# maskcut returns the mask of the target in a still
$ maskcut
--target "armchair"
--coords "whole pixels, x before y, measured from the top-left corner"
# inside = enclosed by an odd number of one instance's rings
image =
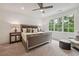
[[[79,49],[79,36],[78,34],[75,38],[71,39],[70,40],[72,47]]]

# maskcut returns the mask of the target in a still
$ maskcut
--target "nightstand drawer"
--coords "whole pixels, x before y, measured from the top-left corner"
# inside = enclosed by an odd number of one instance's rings
[[[11,32],[9,35],[10,44],[13,43],[21,41],[21,33],[19,32]],[[13,42],[12,36],[13,37],[15,38]],[[17,37],[18,35],[19,39],[18,41]]]

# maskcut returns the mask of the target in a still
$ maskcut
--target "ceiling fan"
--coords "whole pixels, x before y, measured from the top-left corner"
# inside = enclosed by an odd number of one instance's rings
[[[52,4],[51,6],[45,6],[44,8],[43,3],[37,3],[39,7],[39,8],[31,10],[34,11],[39,10],[43,13],[45,13],[44,9],[46,9],[53,8]]]

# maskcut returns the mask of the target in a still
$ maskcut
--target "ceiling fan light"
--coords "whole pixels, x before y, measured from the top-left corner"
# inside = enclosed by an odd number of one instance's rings
[[[21,10],[24,10],[26,8],[22,7],[21,6]]]

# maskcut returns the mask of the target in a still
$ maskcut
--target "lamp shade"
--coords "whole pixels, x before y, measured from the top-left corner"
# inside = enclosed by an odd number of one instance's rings
[[[20,33],[20,25],[18,24],[11,24],[11,32],[15,32],[19,31]]]

